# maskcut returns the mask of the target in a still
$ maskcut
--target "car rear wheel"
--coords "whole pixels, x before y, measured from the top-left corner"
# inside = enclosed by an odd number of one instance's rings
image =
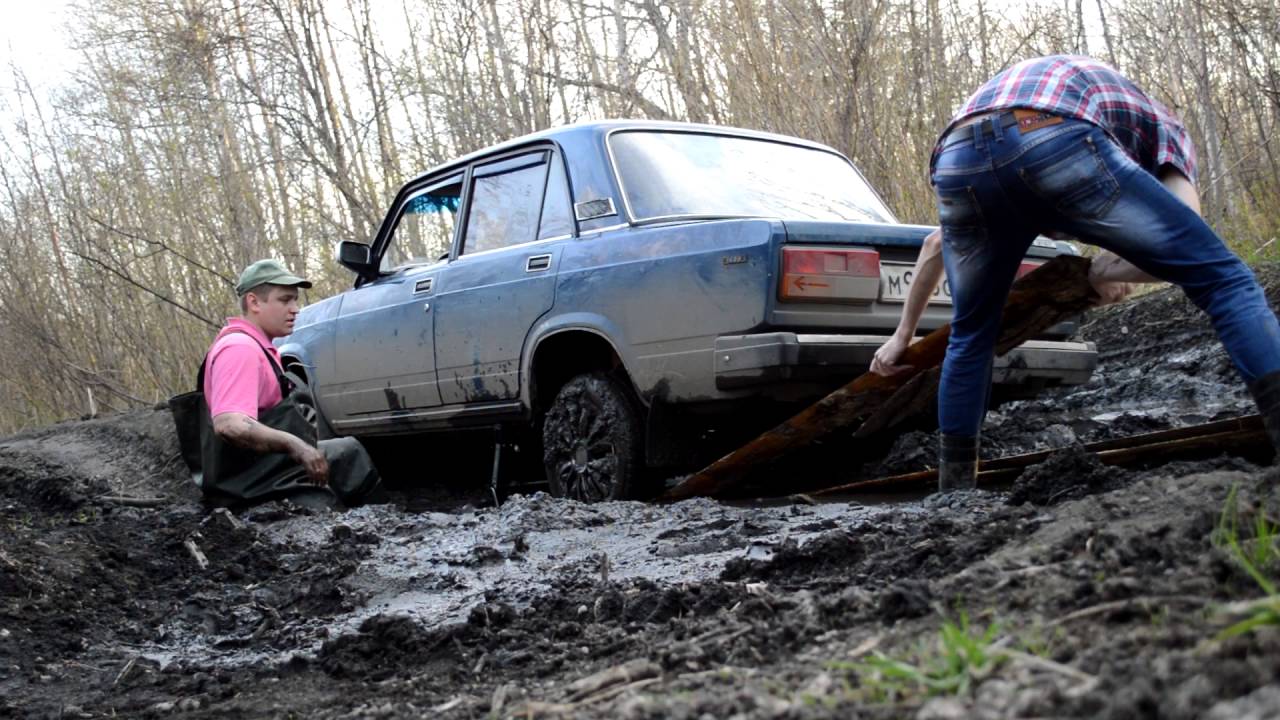
[[[639,486],[643,468],[642,423],[638,409],[619,380],[602,373],[577,375],[562,386],[547,412],[543,424],[543,458],[551,494],[591,502],[629,498]]]

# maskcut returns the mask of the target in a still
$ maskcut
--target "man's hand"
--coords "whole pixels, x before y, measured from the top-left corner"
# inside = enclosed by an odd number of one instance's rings
[[[328,482],[329,467],[326,458],[322,452],[299,439],[290,453],[291,457],[305,469],[312,484],[319,486],[326,486]]]
[[[897,362],[909,344],[895,334],[876,351],[870,367],[870,372],[886,377],[891,377],[913,369],[911,365],[898,365]]]

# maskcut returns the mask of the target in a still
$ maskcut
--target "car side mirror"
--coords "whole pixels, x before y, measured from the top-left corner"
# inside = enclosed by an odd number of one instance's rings
[[[361,276],[369,275],[373,269],[370,245],[353,241],[341,241],[338,248],[338,260],[340,264],[350,269]]]

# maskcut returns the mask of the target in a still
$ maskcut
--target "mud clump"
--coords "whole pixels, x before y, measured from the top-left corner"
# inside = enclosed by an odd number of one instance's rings
[[[456,652],[455,647],[448,642],[457,634],[452,631],[436,632],[428,631],[408,617],[379,615],[370,618],[363,623],[356,634],[345,635],[325,643],[318,654],[319,667],[334,678],[357,678],[376,681],[385,679],[399,672],[420,672],[437,661],[450,659]]]
[[[899,599],[887,598],[884,614],[892,619],[896,613],[894,606],[919,608],[916,598],[925,596],[919,583],[954,573],[990,554],[995,549],[1034,529],[1026,510],[1000,507],[989,493],[976,492],[955,500],[956,508],[939,504],[937,511],[907,513],[888,522],[867,523],[824,534],[807,542],[786,541],[767,559],[745,557],[729,560],[720,576],[725,581],[766,582],[790,589],[804,588],[834,593],[849,585],[873,592],[896,586]]]
[[[1026,468],[1015,482],[1007,502],[1012,506],[1027,503],[1038,506],[1050,506],[1061,502],[1115,489],[1127,484],[1131,474],[1122,469],[1107,466],[1096,455],[1078,444],[1052,453],[1042,462]]]

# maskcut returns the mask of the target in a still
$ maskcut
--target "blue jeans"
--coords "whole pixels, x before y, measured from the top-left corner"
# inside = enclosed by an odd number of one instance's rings
[[[1197,213],[1177,199],[1157,179],[1134,162],[1103,130],[1089,123],[1072,119],[1027,132],[986,119],[948,134],[932,175],[943,235],[943,259],[954,302],[952,328],[939,391],[939,425],[944,434],[976,437],[986,412],[995,342],[998,336],[1003,305],[1024,253],[1038,233],[1061,232],[1112,251],[1150,275],[1178,285],[1209,316],[1220,339],[1246,383],[1280,368],[1280,326],[1251,270],[1233,254]]]

